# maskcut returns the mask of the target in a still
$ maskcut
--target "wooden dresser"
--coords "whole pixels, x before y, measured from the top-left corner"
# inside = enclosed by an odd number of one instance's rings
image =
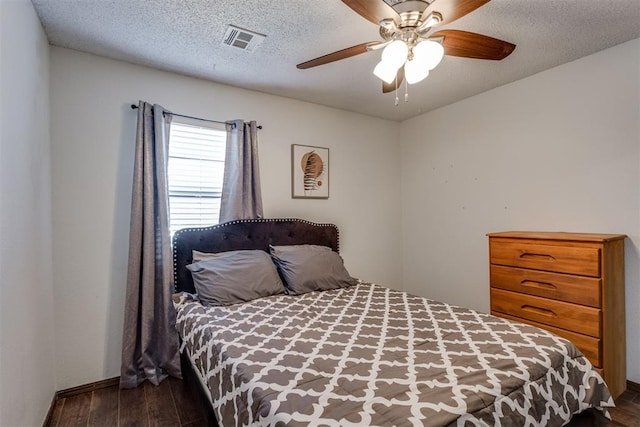
[[[603,376],[614,398],[618,397],[626,388],[625,296],[624,259],[624,235],[546,232],[502,232],[489,234],[491,314],[534,325],[548,330],[573,342],[591,362]]]

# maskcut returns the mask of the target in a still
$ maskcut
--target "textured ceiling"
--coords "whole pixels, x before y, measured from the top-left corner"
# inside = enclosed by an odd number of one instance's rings
[[[494,0],[449,25],[438,27],[472,31],[508,41],[517,45],[516,51],[502,62],[446,57],[425,81],[409,86],[409,102],[394,106],[395,94],[381,94],[381,82],[372,73],[381,52],[370,52],[341,61],[306,70],[297,70],[296,64],[336,50],[365,42],[379,40],[378,27],[358,15],[339,0],[32,0],[51,44],[235,86],[283,96],[393,120],[403,120],[635,38],[640,37],[640,0]],[[266,39],[252,52],[223,45],[222,39],[229,24],[267,35]]]

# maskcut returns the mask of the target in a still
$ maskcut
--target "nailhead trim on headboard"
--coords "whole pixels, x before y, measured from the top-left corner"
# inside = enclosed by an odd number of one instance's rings
[[[339,231],[336,225],[327,223],[316,223],[306,220],[294,218],[284,218],[268,219],[260,218],[258,219],[245,219],[235,220],[207,227],[186,228],[177,231],[173,237],[173,242],[176,242],[180,238],[182,234],[189,232],[205,232],[215,230],[222,230],[228,227],[239,224],[256,223],[263,223],[294,222],[308,225],[314,227],[331,227],[335,229],[336,233],[336,250],[339,250]],[[178,254],[177,245],[173,244],[172,252],[173,256],[173,266],[174,290],[177,291],[179,278],[178,269]]]

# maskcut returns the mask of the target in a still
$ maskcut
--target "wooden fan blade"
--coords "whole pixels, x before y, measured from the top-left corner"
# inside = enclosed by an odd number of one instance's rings
[[[367,52],[372,47],[381,43],[379,42],[367,42],[324,55],[314,59],[296,65],[298,69],[306,69],[321,65],[351,57]]]
[[[383,81],[383,90],[382,88],[383,93],[387,93],[395,91],[397,87],[399,88],[404,78],[404,66],[402,66],[398,71],[398,72],[395,79],[390,83],[389,84]]]
[[[430,38],[444,37],[442,43],[446,55],[469,58],[485,59],[490,60],[502,60],[511,54],[517,45],[487,36],[475,33],[457,30],[443,30],[430,35]]]
[[[438,12],[442,17],[442,21],[437,25],[442,25],[450,23],[462,17],[489,2],[491,0],[435,0],[423,11],[423,16],[427,16],[433,12]]]
[[[344,3],[361,16],[373,23],[377,25],[384,19],[389,18],[395,19],[398,15],[394,9],[382,0],[342,0]]]

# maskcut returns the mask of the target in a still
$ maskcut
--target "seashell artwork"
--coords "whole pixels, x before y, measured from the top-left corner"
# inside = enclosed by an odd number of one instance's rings
[[[292,198],[328,198],[329,158],[329,149],[327,148],[292,144]]]
[[[324,164],[322,159],[318,154],[313,151],[311,151],[304,154],[301,161],[301,166],[303,173],[303,183],[305,191],[312,191],[317,189],[322,186],[322,181],[320,178],[324,169]]]

